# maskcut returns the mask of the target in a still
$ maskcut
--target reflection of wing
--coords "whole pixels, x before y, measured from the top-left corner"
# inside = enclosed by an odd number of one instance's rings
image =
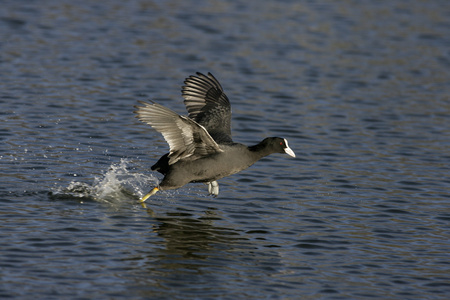
[[[218,145],[209,134],[204,127],[189,118],[182,116],[167,108],[154,102],[148,103],[140,101],[144,106],[135,106],[138,119],[148,124],[161,133],[169,145],[170,149],[169,158],[169,165],[184,159],[195,160],[206,155],[223,152]]]
[[[197,76],[192,75],[185,80],[185,86],[182,87],[182,95],[185,100],[184,102],[189,113],[189,117],[204,127],[217,143],[221,143],[232,142],[231,133],[231,108],[230,103],[220,84],[214,76],[210,73],[206,76],[197,72]]]

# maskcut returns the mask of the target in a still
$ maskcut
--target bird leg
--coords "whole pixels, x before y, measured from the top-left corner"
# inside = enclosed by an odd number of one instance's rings
[[[144,202],[150,197],[160,190],[159,187],[154,187],[151,191],[141,198],[140,202],[142,203]]]
[[[216,198],[219,193],[219,186],[217,182],[218,181],[207,182],[208,186],[208,191],[209,195],[213,195]]]

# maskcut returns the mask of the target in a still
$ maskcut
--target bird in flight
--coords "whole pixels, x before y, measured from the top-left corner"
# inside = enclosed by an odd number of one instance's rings
[[[210,72],[206,75],[198,72],[185,79],[182,94],[189,116],[183,116],[153,101],[149,103],[140,101],[141,106],[135,106],[136,110],[134,112],[139,120],[148,124],[163,135],[170,148],[169,153],[164,154],[150,169],[164,174],[163,180],[139,201],[143,202],[159,191],[179,188],[191,182],[207,183],[209,195],[219,195],[219,186],[217,180],[239,172],[249,167],[262,158],[273,153],[285,153],[295,158],[295,156],[286,139],[277,137],[269,137],[264,139],[256,145],[248,146],[233,141],[231,135],[231,105],[218,80]]]

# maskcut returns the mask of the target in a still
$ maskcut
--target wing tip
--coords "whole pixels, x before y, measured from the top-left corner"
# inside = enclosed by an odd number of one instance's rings
[[[140,114],[142,109],[146,107],[148,107],[157,104],[155,101],[149,99],[150,100],[146,100],[152,102],[150,103],[145,101],[139,100],[138,99],[138,103],[142,105],[143,106],[140,106],[137,104],[133,106],[136,110],[133,111],[134,114],[136,114],[135,118],[139,118],[139,114]]]

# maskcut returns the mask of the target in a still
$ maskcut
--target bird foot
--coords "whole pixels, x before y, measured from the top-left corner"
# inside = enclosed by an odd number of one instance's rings
[[[216,180],[212,182],[208,182],[208,191],[209,195],[213,195],[213,197],[217,197],[219,193],[219,186]]]

